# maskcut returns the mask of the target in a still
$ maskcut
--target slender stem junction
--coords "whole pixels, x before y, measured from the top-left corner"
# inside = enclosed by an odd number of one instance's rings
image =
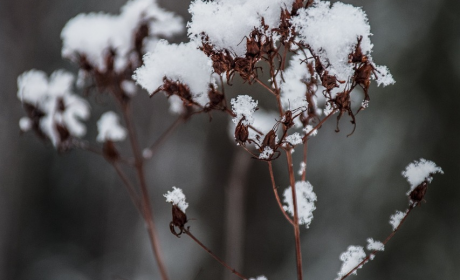
[[[186,234],[190,237],[207,252],[216,260],[223,266],[237,276],[242,279],[247,280],[248,278],[244,276],[240,273],[231,267],[221,259],[214,254],[213,252],[197,239],[189,230],[184,228],[183,231]]]

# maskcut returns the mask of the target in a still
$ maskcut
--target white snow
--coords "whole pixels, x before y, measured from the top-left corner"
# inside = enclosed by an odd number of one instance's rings
[[[308,70],[307,65],[304,61],[306,58],[300,54],[295,54],[291,59],[289,63],[289,67],[285,71],[283,75],[284,79],[284,82],[280,81],[281,96],[280,94],[282,105],[284,110],[291,110],[304,107],[302,108],[306,109],[308,105],[306,98],[307,87],[305,83],[311,79],[311,76]]]
[[[311,131],[311,134],[308,136],[312,137],[317,135],[318,131],[318,129],[316,129],[312,132],[312,130],[315,128],[311,125],[308,125],[302,130],[306,133],[304,134],[309,134]]]
[[[21,130],[21,131],[25,132],[29,131],[32,127],[33,124],[31,119],[27,117],[22,117],[19,122],[19,126]]]
[[[313,212],[316,208],[314,203],[317,199],[316,195],[313,191],[313,186],[309,182],[303,181],[298,181],[295,185],[296,189],[297,205],[299,224],[303,224],[308,228],[313,218]],[[284,210],[294,216],[294,209],[291,186],[284,190],[284,200],[285,206],[283,206]]]
[[[298,175],[301,175],[305,172],[307,165],[305,162],[301,162],[300,165],[299,172],[298,170]]]
[[[193,42],[177,44],[169,44],[166,40],[161,40],[152,52],[146,54],[143,59],[144,65],[136,70],[133,77],[137,82],[140,85],[150,93],[152,93],[163,85],[163,78],[165,77],[173,81],[178,81],[183,84],[187,85],[190,89],[194,101],[204,106],[209,102],[208,92],[210,83],[215,84],[215,79],[212,75],[213,71],[211,59],[206,56],[203,52],[199,50],[197,45]]]
[[[40,120],[39,126],[42,132],[44,132],[52,142],[54,146],[58,146],[61,141],[59,134],[57,130],[57,125],[64,127],[68,130],[71,136],[78,137],[82,137],[86,132],[86,126],[79,121],[89,118],[89,106],[86,101],[74,94],[72,90],[74,79],[73,75],[63,70],[57,70],[48,78],[46,74],[42,71],[36,70],[31,70],[24,73],[18,77],[18,91],[17,96],[21,101],[34,106],[41,111],[44,115]],[[22,120],[21,128],[26,128],[26,124]]]
[[[378,241],[374,241],[374,239],[372,238],[368,238],[367,240],[368,244],[367,246],[367,250],[372,251],[384,251],[384,244],[382,242]]]
[[[100,142],[104,142],[109,140],[114,141],[122,141],[127,137],[127,132],[125,128],[120,124],[118,115],[112,111],[110,111],[103,114],[100,118],[97,123],[98,132],[97,141]]]
[[[390,85],[395,83],[395,81],[387,66],[376,66],[377,77],[379,77],[376,80],[378,86],[383,85],[381,86],[385,86]]]
[[[406,214],[402,212],[398,210],[397,209],[396,213],[391,216],[390,219],[389,223],[392,225],[393,231],[398,227],[405,215]]]
[[[249,280],[269,280],[264,276],[259,276],[255,278],[249,278]]]
[[[236,118],[235,116],[232,121],[236,124],[244,117],[245,119],[241,122],[245,125],[252,125],[254,122],[253,114],[256,110],[257,108],[258,102],[253,100],[251,96],[247,95],[239,95],[236,99],[234,98],[231,99],[232,109],[232,111],[236,114]]]
[[[411,162],[401,174],[406,178],[410,185],[410,189],[407,193],[408,195],[419,185],[426,180],[429,182],[431,182],[433,178],[431,176],[436,173],[444,174],[441,168],[437,166],[434,162],[422,158],[418,161],[414,161],[412,164]]]
[[[189,205],[188,204],[185,200],[186,198],[182,190],[182,189],[174,187],[173,185],[173,189],[172,191],[168,191],[167,193],[163,195],[166,199],[166,202],[172,203],[172,204],[177,206],[184,214]]]
[[[361,8],[339,2],[332,4],[328,1],[319,1],[307,9],[300,9],[297,16],[294,16],[291,20],[298,33],[298,39],[311,47],[315,54],[319,56],[324,67],[326,67],[330,75],[336,75],[339,80],[347,80],[354,74],[353,64],[348,63],[348,55],[354,51],[359,37],[362,36],[362,40],[360,46],[363,54],[368,56],[369,60],[372,61],[371,53],[373,46],[370,40],[371,35],[369,22],[366,14]],[[381,79],[377,80],[378,84],[387,85],[394,83],[392,77],[387,68],[383,66],[378,66],[377,70],[381,71]],[[342,90],[346,84],[341,84],[338,90]]]
[[[266,0],[262,1],[256,0],[211,1],[195,0],[190,4],[189,11],[192,16],[191,22],[188,23],[188,34],[191,40],[201,40],[201,34],[204,33],[209,36],[209,41],[214,47],[216,51],[227,49],[237,57],[244,57],[246,50],[246,43],[245,36],[249,36],[254,29],[261,29],[261,19],[264,18],[266,24],[273,28],[278,28],[280,21],[280,17],[282,9],[291,9],[294,0]]]
[[[130,60],[130,55],[134,47],[134,36],[137,29],[140,25],[146,23],[149,27],[149,35],[146,39],[146,44],[152,44],[158,40],[158,36],[170,37],[183,31],[182,19],[170,12],[164,10],[153,0],[134,0],[128,2],[122,7],[120,15],[113,15],[102,13],[98,13],[80,14],[68,21],[61,33],[61,37],[63,41],[62,56],[78,62],[79,56],[84,55],[93,66],[97,67],[99,71],[103,72],[106,70],[105,59],[108,51],[112,49],[116,52],[115,65],[115,70],[123,70],[128,64]]]
[[[293,134],[286,137],[285,140],[287,142],[294,146],[297,145],[302,144],[302,136],[297,132],[293,133]]]
[[[184,103],[183,102],[180,97],[175,95],[171,95],[168,99],[170,107],[169,108],[170,113],[178,115],[184,113],[185,111]]]
[[[339,259],[343,262],[340,271],[338,272],[338,276],[336,280],[340,279],[349,272],[361,262],[365,259],[366,255],[363,249],[363,247],[359,246],[349,246],[346,252],[342,253]],[[351,274],[357,275],[357,271],[356,270]]]
[[[133,81],[127,80],[125,80],[121,82],[120,86],[125,93],[129,96],[131,96],[131,97],[135,95],[137,91],[137,87],[135,83]]]
[[[272,156],[274,152],[273,149],[267,146],[266,146],[262,152],[260,153],[259,158],[260,159],[268,159]]]

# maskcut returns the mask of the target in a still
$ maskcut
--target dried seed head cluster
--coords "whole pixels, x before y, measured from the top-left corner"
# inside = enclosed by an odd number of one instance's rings
[[[187,25],[187,33],[190,39],[188,43],[172,44],[159,38],[169,37],[183,30],[181,18],[163,10],[152,0],[131,0],[121,10],[120,15],[96,14],[81,14],[69,21],[62,31],[63,46],[62,55],[78,64],[80,71],[77,84],[81,86],[89,79],[86,91],[93,88],[111,94],[120,106],[130,135],[134,159],[144,201],[140,202],[137,193],[117,164],[122,158],[114,143],[124,140],[128,132],[123,128],[114,112],[104,113],[98,123],[97,141],[103,143],[102,154],[114,167],[127,186],[131,197],[148,223],[150,235],[154,231],[149,219],[150,210],[143,172],[143,161],[129,116],[130,100],[136,91],[135,82],[149,92],[150,96],[162,91],[169,100],[171,112],[182,114],[177,120],[183,121],[198,113],[224,112],[232,116],[231,134],[233,139],[255,159],[268,161],[274,189],[281,210],[296,230],[298,273],[301,278],[299,224],[310,225],[317,198],[310,183],[305,180],[307,150],[305,148],[300,173],[302,180],[296,183],[291,154],[296,146],[304,144],[315,135],[327,119],[337,112],[337,133],[341,117],[346,113],[356,129],[356,114],[369,105],[371,80],[383,86],[395,83],[387,67],[375,64],[371,55],[373,46],[370,40],[370,27],[364,10],[342,3],[317,0],[245,0],[223,1],[193,0],[190,6],[191,20]],[[73,76],[63,71],[57,71],[49,78],[41,71],[31,70],[18,78],[18,95],[27,114],[20,122],[21,131],[34,130],[40,138],[50,140],[59,151],[66,150],[77,145],[77,139],[85,134],[86,128],[80,121],[89,117],[89,105],[72,93]],[[396,231],[412,209],[423,201],[432,175],[443,171],[432,162],[421,159],[408,166],[403,173],[411,185],[408,195],[412,206],[405,212],[397,212],[390,221]],[[248,92],[231,99],[228,107],[225,87],[231,86],[236,74],[247,84],[258,84],[266,89],[278,111],[274,114],[259,108],[259,103]],[[174,188],[163,196],[172,204],[171,232],[178,237],[184,232],[212,254],[209,250],[190,233],[185,212],[188,205],[181,189]],[[340,279],[354,273],[378,251],[384,249],[384,244],[369,238],[367,249],[375,251],[367,257],[362,246],[351,246],[340,256],[344,263],[339,274]],[[270,161],[277,159],[283,151],[286,155],[291,185],[284,193],[284,207],[278,197]],[[364,97],[359,104],[353,104],[351,96],[356,89],[362,89]],[[155,145],[145,150],[151,158]],[[247,279],[234,270],[229,269],[243,279]]]
[[[20,122],[21,130],[24,131],[33,130],[40,138],[50,140],[59,151],[64,151],[72,148],[75,139],[83,136],[86,132],[86,127],[80,121],[89,118],[89,106],[84,100],[73,93],[73,83],[74,79],[73,75],[65,71],[61,70],[56,71],[48,78],[44,72],[36,70],[31,70],[22,74],[18,79],[18,98],[20,99],[27,114],[27,117],[23,117]]]

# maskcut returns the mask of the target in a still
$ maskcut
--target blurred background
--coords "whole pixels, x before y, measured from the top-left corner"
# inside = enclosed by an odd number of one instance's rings
[[[351,129],[346,118],[342,118],[341,133],[335,133],[335,119],[331,119],[310,142],[307,176],[319,198],[310,229],[301,228],[303,260],[305,279],[334,279],[341,266],[340,255],[350,245],[365,246],[368,237],[383,241],[391,231],[388,218],[397,210],[407,210],[408,202],[405,194],[410,186],[400,174],[407,164],[420,158],[431,159],[444,169],[445,175],[435,176],[426,196],[427,203],[416,209],[383,252],[352,277],[359,279],[458,279],[460,256],[460,163],[460,117],[457,106],[460,102],[460,2],[455,0],[399,0],[359,1],[344,1],[362,7],[367,13],[372,27],[375,62],[388,66],[397,82],[393,86],[378,88],[372,85],[370,108],[358,115],[356,132],[350,137],[346,136]],[[143,222],[133,206],[114,170],[101,157],[81,150],[59,155],[50,144],[44,144],[31,133],[20,135],[18,121],[24,114],[17,96],[16,76],[32,68],[43,70],[49,74],[60,67],[76,73],[75,66],[61,58],[60,31],[67,21],[78,14],[99,11],[117,13],[125,0],[75,1],[47,0],[2,0],[0,4],[0,82],[5,100],[0,105],[0,279],[39,280],[127,279],[131,280],[160,279]],[[226,271],[185,235],[178,239],[170,233],[171,208],[162,195],[174,185],[183,189],[190,205],[187,211],[192,232],[220,256],[249,276],[265,275],[270,279],[296,279],[293,231],[280,212],[273,196],[266,163],[249,159],[228,136],[228,116],[214,112],[211,123],[207,115],[200,115],[181,125],[145,166],[155,217],[170,277],[174,280],[215,279],[238,279]],[[167,112],[167,101],[161,94],[150,99],[144,90],[134,100],[136,124],[141,144],[147,147],[176,119]],[[97,132],[95,122],[104,111],[116,108],[108,99],[96,101],[89,98],[92,108],[86,139],[94,141]],[[158,0],[161,6],[189,20],[187,0]],[[289,185],[284,157],[275,162],[276,181],[281,191]],[[254,90],[246,86],[234,86],[232,95]],[[265,94],[255,92],[254,96],[263,104],[270,104]],[[297,171],[301,154],[300,149],[294,156]],[[175,38],[175,42],[186,41],[185,35]]]

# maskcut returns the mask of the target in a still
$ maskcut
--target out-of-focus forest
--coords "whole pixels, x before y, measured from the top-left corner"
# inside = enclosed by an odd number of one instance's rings
[[[303,260],[305,279],[334,279],[341,266],[339,256],[350,245],[365,246],[367,237],[382,240],[392,231],[388,218],[397,210],[406,210],[409,203],[405,194],[410,187],[401,174],[406,165],[419,158],[431,159],[444,169],[445,174],[436,176],[428,191],[425,204],[415,210],[383,252],[358,272],[354,279],[458,279],[460,243],[460,131],[459,105],[460,101],[460,2],[456,0],[377,0],[344,1],[362,7],[367,13],[372,27],[375,62],[389,67],[396,81],[395,85],[383,88],[372,85],[370,108],[357,115],[357,129],[351,137],[346,136],[352,128],[347,119],[342,117],[341,133],[335,133],[335,119],[331,119],[309,143],[307,178],[314,187],[318,200],[310,229],[301,228]],[[44,144],[31,133],[21,134],[17,123],[24,114],[17,96],[16,76],[32,68],[43,70],[49,74],[60,67],[76,73],[76,66],[61,58],[60,31],[67,21],[78,14],[99,11],[117,13],[125,0],[75,1],[47,0],[2,0],[0,4],[0,80],[3,98],[0,107],[0,278],[21,280],[160,279],[143,222],[133,206],[113,168],[98,156],[79,149],[59,155],[50,143]],[[190,206],[187,211],[192,231],[217,254],[249,276],[265,275],[270,279],[294,279],[296,274],[293,230],[283,217],[274,199],[266,163],[250,159],[228,136],[228,115],[213,113],[211,123],[207,114],[198,115],[179,127],[146,165],[147,178],[162,247],[171,279],[236,279],[186,236],[178,238],[170,234],[171,208],[162,195],[173,186],[183,188]],[[167,100],[160,94],[152,98],[140,90],[134,101],[137,130],[143,146],[150,145],[176,119],[168,113]],[[97,131],[95,123],[102,113],[116,108],[109,98],[96,98],[94,93],[89,98],[92,108],[86,139],[94,142]],[[188,19],[188,0],[161,0],[159,5]],[[275,164],[277,182],[281,191],[289,185],[285,160],[282,156]],[[236,85],[231,92],[241,94],[249,90],[263,104],[269,104],[258,86]],[[242,223],[237,230],[227,217]],[[184,34],[172,41],[179,42],[187,40]],[[301,155],[300,151],[293,155],[298,164]]]

